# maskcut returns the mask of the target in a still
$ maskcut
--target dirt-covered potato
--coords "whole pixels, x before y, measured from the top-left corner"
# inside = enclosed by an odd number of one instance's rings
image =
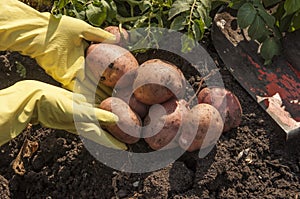
[[[104,128],[106,129],[114,136],[119,140],[125,143],[130,144],[136,143],[140,138],[142,122],[138,115],[131,109],[127,103],[126,103],[121,99],[114,97],[109,97],[101,102],[99,106],[99,108],[112,112],[118,116],[119,120],[116,124],[112,125],[105,125]]]
[[[188,109],[187,106],[187,102],[183,100],[176,100],[176,98],[173,98],[162,104],[162,107],[156,104],[151,106],[149,113],[144,120],[144,127],[142,133],[145,140],[152,149],[157,150],[162,148],[167,149],[172,148],[178,146],[177,139],[180,133],[180,128],[182,124],[182,121],[186,114]]]
[[[129,39],[129,35],[126,29],[122,28],[120,28],[117,26],[108,26],[104,28],[104,30],[109,32],[116,36],[116,44],[121,45],[119,46],[124,46]]]
[[[207,103],[215,107],[220,113],[224,122],[224,127],[223,132],[225,132],[240,125],[242,118],[242,109],[240,103],[238,99],[233,93],[226,89],[221,87],[206,87],[201,90],[198,95],[198,103]]]
[[[178,98],[182,98],[185,93],[185,87],[186,85],[184,77],[182,73],[178,67],[168,62],[158,59],[151,59],[141,64],[137,71],[136,78],[133,84],[134,92],[135,97],[140,101],[144,103],[149,105],[158,104],[162,103],[170,99],[175,96]]]
[[[205,148],[212,145],[216,143],[220,136],[222,132],[223,128],[223,121],[221,116],[217,109],[211,105],[203,103],[202,104],[198,104],[191,109],[186,116],[183,121],[182,129],[181,134],[178,141],[180,146],[185,150],[192,152],[201,148]]]
[[[101,43],[97,44],[93,44],[88,47],[85,62],[86,67],[94,74],[95,78],[105,85],[113,88],[120,79],[122,78],[122,82],[118,83],[118,87],[127,87],[131,82],[134,77],[134,73],[131,73],[133,76],[128,75],[123,79],[125,73],[126,74],[137,69],[139,65],[136,59],[131,52],[124,48],[114,44]]]

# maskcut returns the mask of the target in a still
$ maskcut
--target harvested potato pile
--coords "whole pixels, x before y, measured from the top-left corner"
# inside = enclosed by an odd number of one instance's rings
[[[126,49],[118,45],[101,43],[91,45],[87,51],[86,63],[87,67],[91,69],[100,82],[114,89],[113,96],[101,102],[99,108],[105,109],[114,113],[119,117],[119,122],[114,125],[102,126],[118,139],[127,144],[132,144],[138,142],[142,137],[152,150],[161,150],[179,147],[190,152],[214,145],[222,133],[238,126],[241,121],[242,110],[239,102],[236,96],[232,93],[224,88],[215,87],[202,89],[197,96],[198,104],[193,106],[184,100],[186,85],[186,81],[182,72],[178,66],[160,59],[150,59],[139,65],[135,57]]]

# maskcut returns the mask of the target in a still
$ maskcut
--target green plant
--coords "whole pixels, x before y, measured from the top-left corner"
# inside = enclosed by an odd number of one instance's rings
[[[26,76],[26,69],[24,65],[20,62],[19,61],[15,61],[16,68],[16,72],[18,73],[20,77],[25,78]]]
[[[182,47],[182,51],[186,52],[191,50],[203,37],[205,29],[209,28],[211,24],[211,19],[209,15],[211,8],[211,0],[145,0],[92,0],[55,0],[54,5],[52,9],[52,13],[58,15],[62,14],[72,16],[83,20],[95,26],[102,27],[110,25],[120,25],[129,30],[143,28],[144,32],[136,32],[139,40],[135,45],[153,44],[159,45],[159,33],[152,31],[156,31],[154,27],[164,28],[176,31],[180,31],[185,34],[181,39]]]
[[[62,14],[72,16],[83,20],[97,27],[105,27],[111,25],[115,25],[122,26],[129,30],[133,30],[143,28],[143,31],[134,31],[134,45],[136,50],[140,46],[159,46],[160,37],[163,33],[154,28],[159,27],[184,33],[181,38],[182,52],[188,52],[194,48],[203,37],[205,30],[210,28],[211,24],[211,13],[221,5],[229,6],[233,9],[237,10],[237,17],[238,25],[245,31],[247,31],[251,39],[256,41],[260,44],[259,53],[264,59],[266,64],[271,64],[273,56],[281,54],[281,40],[285,32],[293,31],[300,28],[300,0],[126,0],[54,0],[54,4],[52,8],[52,13],[58,15]]]
[[[282,52],[281,45],[281,40],[285,32],[292,31],[300,28],[300,0],[232,0],[229,5],[232,8],[237,10],[237,19],[239,27],[247,31],[251,39],[257,41],[260,45],[260,54],[264,58],[266,66],[272,62],[272,58],[276,55],[278,55]]]

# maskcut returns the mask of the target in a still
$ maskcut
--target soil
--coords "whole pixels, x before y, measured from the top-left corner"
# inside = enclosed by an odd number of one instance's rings
[[[17,137],[6,144],[0,147],[0,198],[128,198],[174,198],[178,199],[193,198],[298,198],[300,194],[300,136],[290,140],[285,140],[285,134],[269,116],[250,96],[239,84],[225,67],[211,44],[209,32],[202,44],[210,54],[220,70],[226,88],[234,93],[239,99],[243,109],[242,122],[239,127],[232,129],[221,136],[217,144],[205,158],[199,158],[197,152],[186,152],[175,162],[159,170],[146,173],[128,173],[115,170],[100,162],[90,154],[79,137],[64,131],[45,128],[38,125],[29,127]],[[33,59],[23,56],[16,52],[1,52],[0,63],[0,74],[1,90],[23,79],[34,79],[60,86],[40,68]],[[29,156],[22,159],[25,170],[17,172],[11,167],[26,139],[38,146],[37,150],[32,152]],[[26,77],[21,77],[22,72],[17,72],[17,62],[21,63],[26,70]],[[146,143],[138,143],[142,145]]]

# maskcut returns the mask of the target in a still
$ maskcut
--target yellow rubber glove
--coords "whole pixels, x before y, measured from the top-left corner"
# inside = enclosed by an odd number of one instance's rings
[[[101,109],[95,108],[89,103],[86,102],[86,98],[80,94],[76,94],[64,89],[41,82],[33,80],[23,80],[5,89],[0,90],[0,103],[1,107],[0,122],[0,145],[1,145],[9,141],[18,135],[29,123],[36,124],[40,123],[43,126],[52,128],[65,130],[72,133],[78,134],[99,144],[112,148],[126,150],[127,148],[125,144],[117,140],[107,132],[101,129],[99,124],[113,124],[118,121],[118,117],[110,112]]]
[[[79,78],[80,81],[84,81],[85,77],[84,56],[85,50],[88,45],[87,41],[111,43],[115,42],[115,36],[102,29],[94,27],[81,20],[66,16],[56,18],[49,13],[42,13],[17,0],[1,0],[0,5],[0,51],[8,50],[17,51],[24,55],[27,55],[35,59],[40,66],[51,76],[57,81],[61,83],[63,87],[73,91],[74,90],[75,78]],[[99,89],[104,86],[103,92],[109,89],[102,84]]]

